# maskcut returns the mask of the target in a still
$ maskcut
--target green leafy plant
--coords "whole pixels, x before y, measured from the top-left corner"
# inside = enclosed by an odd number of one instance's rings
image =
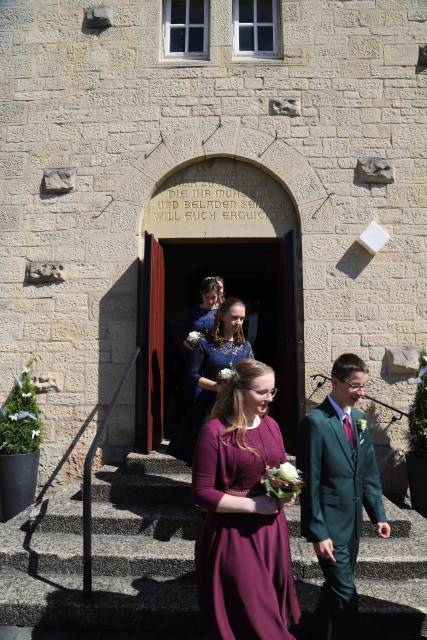
[[[1,410],[0,423],[0,454],[5,455],[22,454],[39,450],[42,439],[42,424],[39,417],[40,412],[36,397],[36,390],[31,378],[32,361],[30,361],[20,374],[15,375],[16,381],[13,388]]]
[[[413,404],[411,405],[409,417],[409,431],[408,436],[410,453],[419,456],[427,456],[427,352],[424,350],[420,352],[419,359],[420,367],[417,378],[411,379],[412,383],[417,384],[417,388]]]

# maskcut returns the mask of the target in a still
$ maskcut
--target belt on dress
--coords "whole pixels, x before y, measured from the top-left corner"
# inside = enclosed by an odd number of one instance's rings
[[[264,493],[262,489],[255,488],[247,489],[241,489],[229,488],[224,491],[227,494],[239,497],[255,497],[263,494]]]

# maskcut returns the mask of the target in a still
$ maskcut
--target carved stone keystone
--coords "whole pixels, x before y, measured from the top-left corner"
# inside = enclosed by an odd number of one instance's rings
[[[396,373],[413,373],[418,371],[419,365],[419,352],[417,348],[411,347],[397,347],[386,349],[387,373],[393,374]]]
[[[65,281],[65,270],[63,264],[50,262],[36,263],[33,262],[27,265],[25,277],[26,282],[33,284],[60,282]]]
[[[87,28],[100,29],[104,29],[113,26],[113,7],[111,6],[102,5],[95,7],[89,8],[85,10],[85,20]]]
[[[418,65],[423,66],[427,66],[427,44],[425,44],[419,46],[419,52]]]
[[[292,97],[290,98],[274,98],[269,100],[269,111],[270,115],[281,116],[295,117],[301,115],[301,107],[300,98],[296,97]]]
[[[72,190],[75,186],[76,174],[75,170],[68,168],[55,168],[53,169],[45,169],[44,174],[44,192],[49,193],[66,193]]]
[[[389,160],[386,159],[372,158],[365,158],[357,160],[356,173],[357,182],[381,184],[388,184],[394,182],[393,172],[393,168]]]

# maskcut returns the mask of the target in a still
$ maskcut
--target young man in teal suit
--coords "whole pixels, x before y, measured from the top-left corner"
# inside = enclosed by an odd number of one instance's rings
[[[389,538],[390,527],[386,520],[382,497],[382,490],[374,450],[363,413],[353,407],[363,395],[369,374],[366,364],[355,354],[343,354],[334,362],[331,375],[332,390],[322,404],[310,412],[302,421],[298,435],[297,466],[304,474],[306,484],[301,495],[301,523],[302,535],[312,542],[325,580],[317,609],[317,627],[328,640],[341,640],[360,637],[357,631],[358,601],[354,578],[354,572],[362,526],[362,512],[365,508],[379,538]]]

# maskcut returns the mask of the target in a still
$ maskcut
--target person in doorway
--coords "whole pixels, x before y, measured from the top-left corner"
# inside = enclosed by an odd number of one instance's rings
[[[182,421],[177,432],[171,441],[169,452],[191,465],[193,452],[196,439],[202,425],[207,419],[217,397],[217,392],[221,391],[224,383],[218,380],[218,375],[221,370],[232,370],[240,360],[254,357],[251,345],[245,339],[242,328],[245,317],[245,305],[239,298],[229,298],[219,307],[212,334],[201,338],[194,347],[191,355],[190,372],[192,383],[199,391],[195,396],[191,409]]]
[[[214,277],[205,277],[201,283],[199,290],[201,298],[201,303],[197,306],[191,308],[186,321],[186,333],[184,345],[187,349],[192,350],[194,345],[190,344],[186,338],[190,332],[195,331],[207,335],[212,332],[215,320],[216,312],[219,306],[221,298],[221,288],[218,280]]]
[[[298,623],[300,614],[291,565],[288,525],[282,508],[294,502],[292,498],[281,502],[267,496],[262,488],[260,480],[267,466],[276,467],[287,460],[279,425],[267,415],[269,405],[276,394],[274,370],[262,362],[245,359],[236,364],[233,375],[226,384],[212,410],[211,419],[202,429],[195,449],[193,471],[193,501],[207,514],[197,537],[195,552],[196,568],[201,612],[210,638],[225,640],[290,640],[294,638],[287,626]]]
[[[325,633],[314,635],[328,640],[359,639],[358,626],[358,599],[353,575],[357,557],[362,525],[362,508],[365,508],[379,538],[389,538],[391,529],[387,522],[382,499],[382,490],[373,447],[364,414],[353,407],[363,397],[369,374],[367,366],[356,354],[343,354],[333,364],[331,377],[332,391],[320,406],[311,411],[302,421],[298,435],[297,466],[303,472],[306,483],[301,495],[301,527],[303,536],[313,543],[324,578],[324,582],[316,613],[317,627]]]

